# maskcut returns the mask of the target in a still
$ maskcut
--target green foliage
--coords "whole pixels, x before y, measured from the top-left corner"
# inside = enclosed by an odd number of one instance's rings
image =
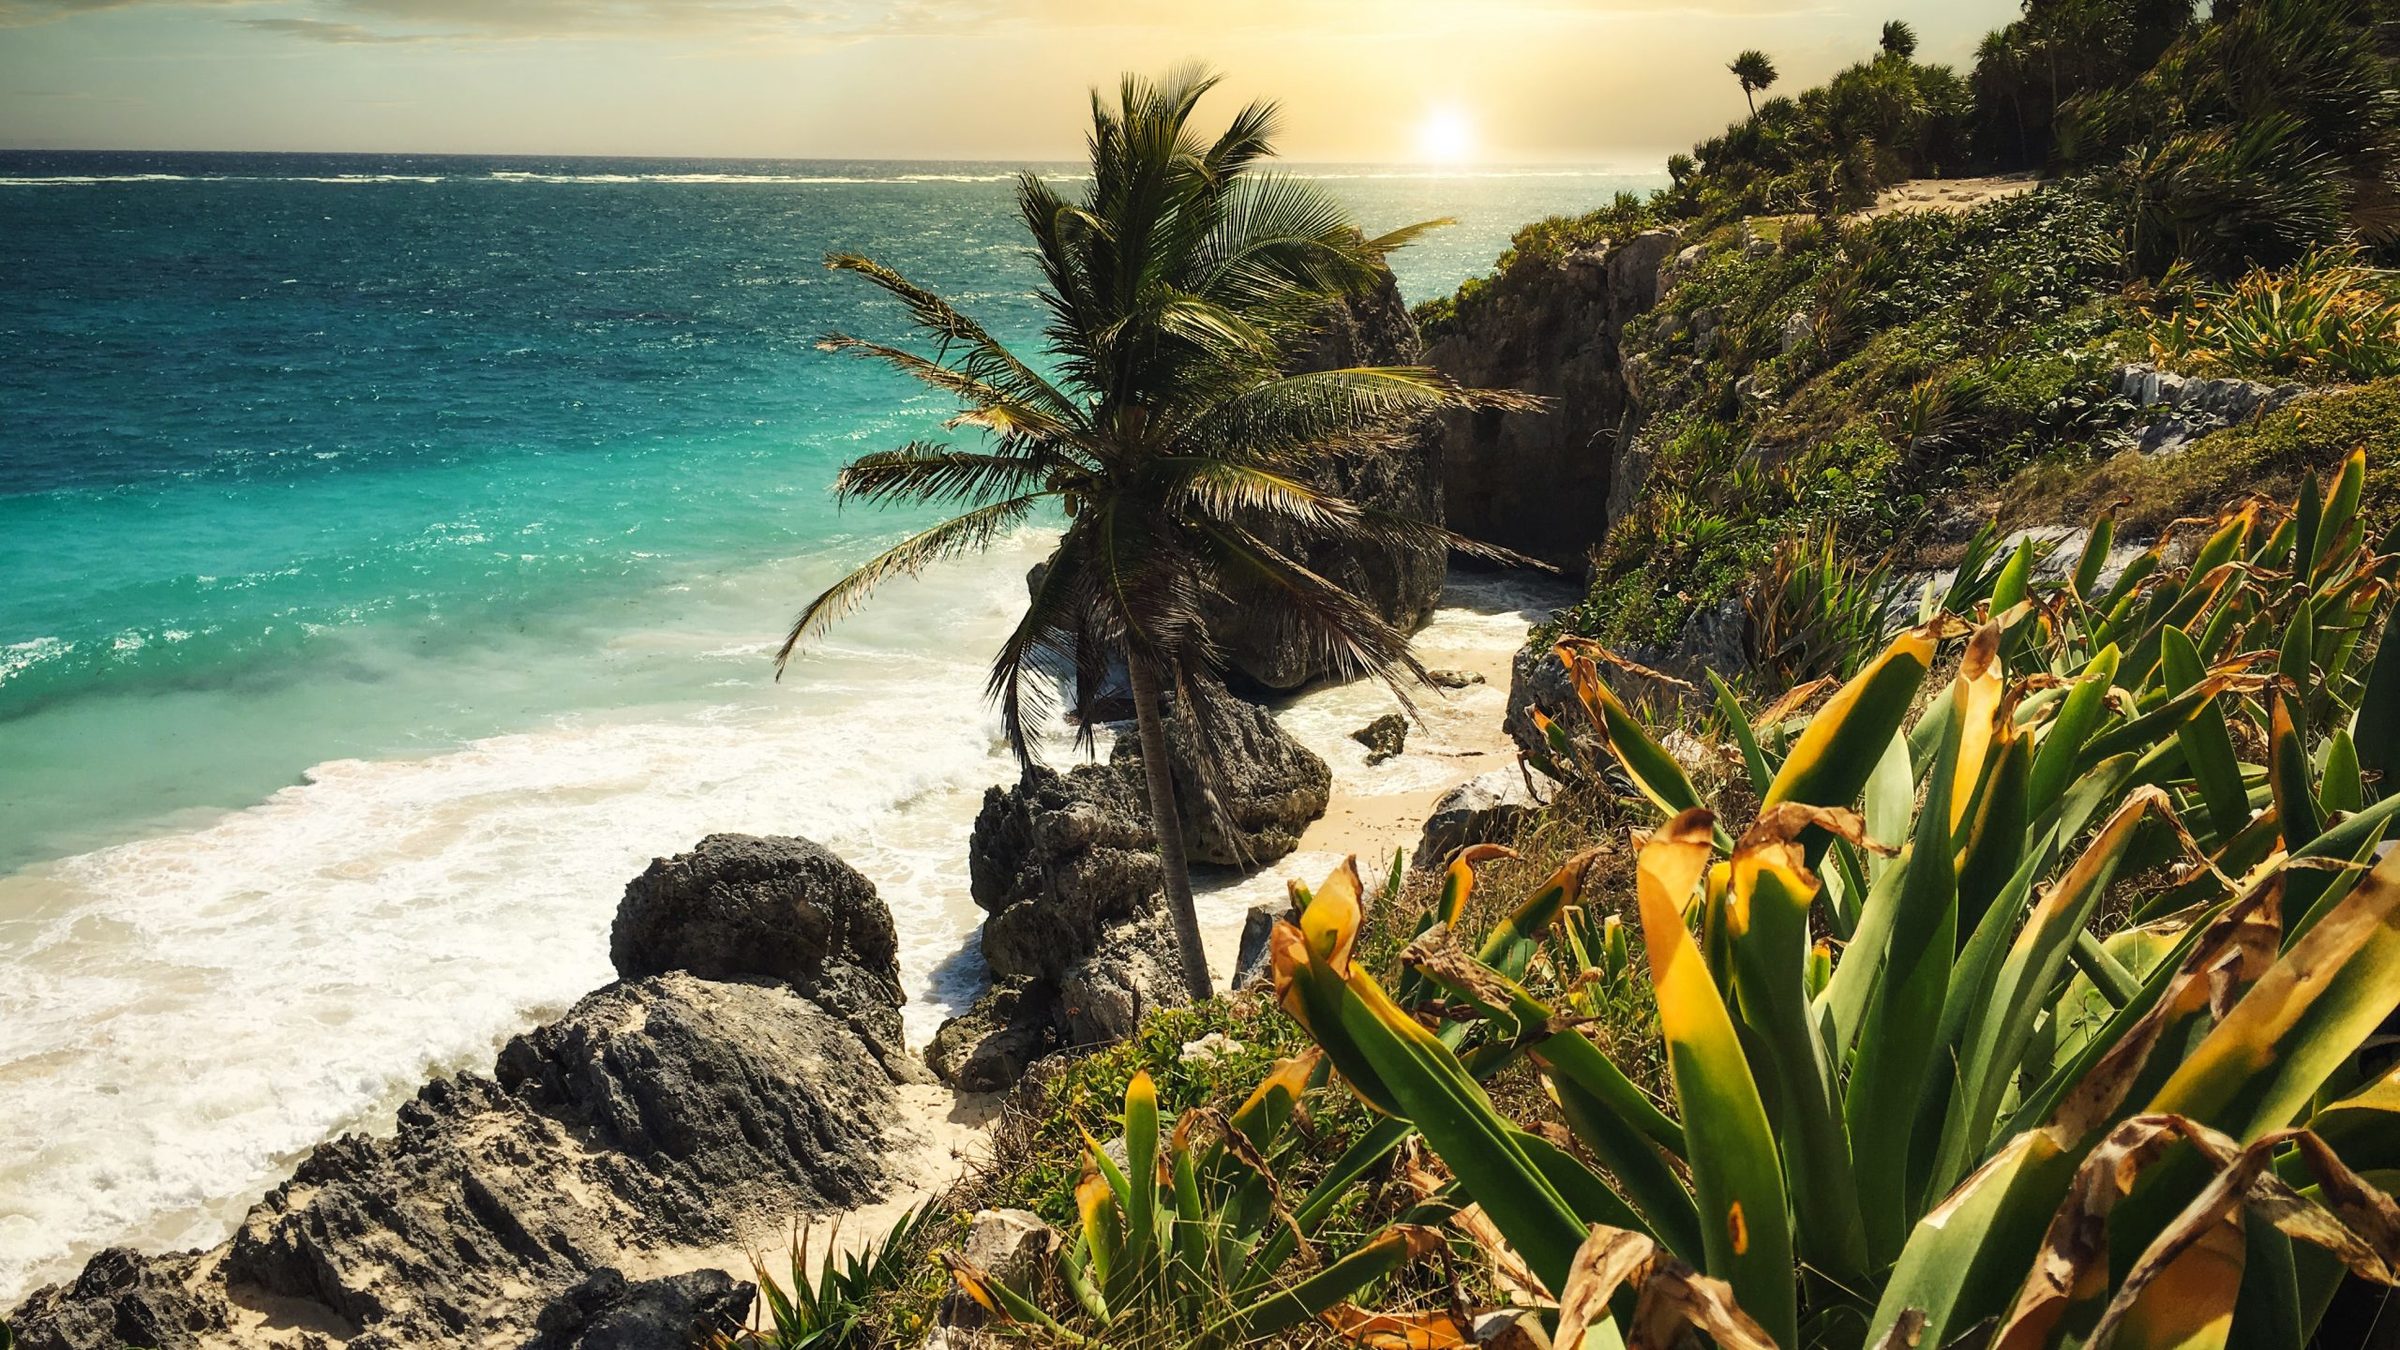
[[[2256,421],[2213,431],[2172,456],[2149,456],[2129,448],[2094,463],[2067,456],[2022,470],[1999,494],[2015,520],[2049,520],[2089,512],[2108,502],[2124,501],[2117,518],[2130,530],[2154,531],[2252,493],[2283,496],[2296,492],[2306,474],[2328,472],[2353,451],[2364,449],[2370,465],[2365,488],[2366,512],[2387,522],[2400,514],[2400,378],[2387,378],[2356,387],[2314,393]]]
[[[2358,513],[2367,466],[2356,456],[2285,512],[2250,506],[2218,520],[2185,569],[2140,564],[2104,587],[2107,521],[2066,579],[2041,581],[2023,549],[2000,568],[1977,615],[1904,634],[1810,717],[1782,707],[1727,723],[1758,817],[1743,831],[1699,805],[1717,770],[1687,768],[1612,694],[1588,644],[1561,647],[1584,709],[1634,808],[1666,818],[1641,848],[1635,892],[1677,1112],[1664,1117],[1578,1027],[1573,1005],[1524,983],[1543,955],[1567,990],[1622,977],[1590,930],[1590,898],[1546,884],[1478,940],[1447,910],[1408,948],[1394,996],[1346,956],[1357,909],[1334,878],[1278,945],[1278,991],[1359,1095],[1412,1123],[1564,1310],[1553,1343],[1578,1350],[1582,1325],[1628,1311],[1609,1299],[1630,1272],[1652,1345],[1688,1321],[1725,1346],[1948,1344],[1983,1327],[1999,1347],[2185,1343],[2177,1328],[2231,1322],[2236,1344],[2305,1344],[2345,1264],[2380,1280],[2400,1255],[2385,1196],[2351,1170],[2385,1167],[2400,1091],[2376,1034],[2400,998],[2400,855],[2373,861],[2400,814],[2400,796],[2370,803],[2347,748],[2370,731],[2363,694],[2394,561],[2375,550]],[[1495,1056],[1525,1056],[1550,1087],[1576,1150],[1562,1157],[1480,1090],[1478,1065]],[[1946,633],[1973,632],[1947,688],[1923,689]],[[2243,1276],[2244,1223],[2267,1271],[2301,1271],[2297,1291]],[[2247,1181],[2270,1166],[2319,1204]]]
[[[1277,1065],[1237,1109],[1188,1111],[1167,1126],[1152,1078],[1139,1073],[1128,1086],[1113,1145],[1086,1139],[1083,1173],[1075,1188],[1075,1235],[1056,1252],[1056,1282],[1063,1295],[1046,1303],[1042,1288],[1011,1286],[953,1253],[943,1257],[963,1291],[1002,1322],[1062,1344],[1220,1347],[1279,1341],[1304,1325],[1349,1311],[1348,1300],[1443,1247],[1430,1230],[1405,1221],[1367,1237],[1337,1258],[1311,1250],[1325,1224],[1402,1138],[1396,1128],[1373,1133],[1331,1166],[1313,1189],[1280,1182],[1284,1164],[1309,1152],[1301,1100],[1326,1074],[1322,1056],[1313,1052]]]
[[[861,1350],[882,1342],[881,1331],[870,1324],[869,1312],[881,1298],[908,1278],[918,1257],[915,1250],[943,1218],[938,1202],[930,1201],[902,1215],[880,1241],[847,1254],[837,1252],[838,1224],[829,1235],[823,1262],[812,1268],[807,1231],[794,1227],[786,1276],[780,1280],[759,1257],[752,1258],[759,1295],[767,1316],[766,1325],[730,1337],[721,1335],[711,1343],[719,1350]]]
[[[1627,239],[1658,224],[1658,217],[1651,205],[1633,193],[1619,192],[1608,205],[1578,217],[1552,216],[1520,228],[1496,266],[1503,275],[1524,261],[1554,262],[1578,250]]]
[[[1709,224],[1748,215],[1804,211],[1826,216],[1867,206],[1883,185],[1963,165],[1969,99],[1965,84],[1946,66],[1916,64],[1909,56],[1887,53],[1841,71],[1823,86],[1756,105],[1750,117],[1694,148],[1697,167],[1670,190],[1666,200],[1679,213]],[[1745,89],[1765,87],[1745,80]]]
[[[1775,688],[1789,688],[1824,676],[1847,676],[1872,655],[1885,633],[1892,586],[1890,558],[1861,560],[1844,549],[1836,530],[1820,527],[1813,534],[1791,537],[1775,550],[1764,575],[1745,598],[1746,644],[1750,666]]]
[[[1763,51],[1752,49],[1741,52],[1728,66],[1728,70],[1735,75],[1747,99],[1752,100],[1755,115],[1754,94],[1771,86],[1778,80],[1778,73],[1770,57]]]
[[[1776,588],[1763,571],[1779,549],[1821,527],[1838,529],[1850,555],[1872,557],[1904,543],[1938,498],[1968,483],[1992,481],[2085,442],[2128,410],[2107,390],[2117,342],[2132,312],[2112,297],[2124,267],[2117,207],[2077,185],[2060,185],[1953,215],[1900,215],[1838,228],[1786,233],[1772,253],[1719,244],[1681,272],[1664,305],[1623,340],[1650,369],[1677,372],[1645,389],[1648,420],[1635,445],[1652,470],[1631,511],[1602,542],[1589,595],[1538,636],[1578,634],[1636,647],[1671,647],[1693,611]],[[1785,352],[1782,329],[1796,312],[1808,318],[1806,336]]]
[[[2254,268],[2229,285],[2214,285],[2173,271],[2147,300],[2148,334],[2155,360],[2182,374],[2233,376],[2259,380],[2360,381],[2400,375],[2400,277],[2363,265],[2355,248],[2314,251],[2285,271]]]
[[[1984,162],[2007,167],[2037,169],[2057,166],[2059,121],[2062,110],[2094,92],[2112,90],[2141,75],[2192,23],[2193,0],[2057,0],[2026,6],[2026,16],[1983,38],[1971,77],[1975,147]]]

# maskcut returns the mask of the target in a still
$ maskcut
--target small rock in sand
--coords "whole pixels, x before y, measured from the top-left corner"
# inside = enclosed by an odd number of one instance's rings
[[[1487,683],[1486,677],[1478,672],[1453,669],[1431,669],[1427,671],[1427,680],[1437,687],[1454,690]]]
[[[1409,727],[1405,717],[1398,713],[1389,713],[1379,717],[1352,734],[1352,739],[1369,748],[1367,763],[1372,767],[1403,753]]]

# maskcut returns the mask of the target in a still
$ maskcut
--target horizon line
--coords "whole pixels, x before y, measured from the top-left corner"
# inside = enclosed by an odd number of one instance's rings
[[[204,148],[161,146],[0,146],[0,155],[109,154],[379,156],[441,158],[635,160],[639,159],[771,163],[971,164],[1059,165],[1085,163],[1085,156],[883,156],[820,154],[774,155],[640,152],[241,148]],[[1271,157],[1277,163],[1307,166],[1357,166],[1472,172],[1482,169],[1575,169],[1664,174],[1665,151],[1656,156],[1660,166],[1654,170],[1626,169],[1623,155],[1603,158],[1491,159],[1452,162],[1403,159],[1316,159],[1282,155]]]

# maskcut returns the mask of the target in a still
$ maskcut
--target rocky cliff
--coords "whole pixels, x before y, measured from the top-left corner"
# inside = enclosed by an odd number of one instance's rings
[[[712,836],[691,853],[657,863],[628,889],[611,948],[622,978],[502,1049],[491,1074],[439,1077],[401,1108],[391,1136],[347,1135],[313,1150],[218,1249],[161,1256],[105,1251],[75,1281],[37,1291],[11,1319],[26,1350],[264,1346],[393,1350],[436,1345],[538,1345],[550,1350],[681,1344],[692,1326],[748,1309],[749,1288],[713,1270],[647,1281],[630,1276],[670,1252],[723,1246],[746,1217],[851,1208],[881,1194],[898,1077],[912,1073],[897,1041],[899,993],[890,915],[869,882],[808,840]]]
[[[1502,273],[1463,297],[1426,347],[1426,362],[1464,385],[1524,390],[1548,400],[1538,411],[1449,413],[1441,417],[1441,458],[1448,525],[1455,531],[1578,570],[1605,532],[1620,443],[1629,433],[1635,402],[1618,344],[1626,323],[1657,302],[1663,266],[1675,255],[1676,237],[1667,231],[1649,231],[1619,244],[1576,250],[1560,256],[1519,257]]]
[[[995,986],[972,1010],[944,1025],[927,1054],[936,1075],[965,1090],[988,1091],[1012,1084],[1037,1057],[1059,1047],[1121,1038],[1146,1007],[1183,1000],[1175,946],[1160,903],[1161,868],[1153,837],[1138,741],[1120,736],[1108,761],[1061,771],[1032,766],[1015,786],[990,788],[970,839],[969,867],[972,896],[987,913],[980,944]],[[1199,718],[1178,707],[1166,718],[1179,804],[1193,863],[1251,870],[1289,854],[1330,800],[1331,768],[1283,731],[1268,710],[1208,685],[1199,690]]]
[[[1365,600],[1401,631],[1414,631],[1429,618],[1443,588],[1448,551],[1432,545],[1396,548],[1302,539],[1291,532],[1269,529],[1263,533],[1301,562]],[[1233,680],[1273,692],[1293,691],[1328,673],[1323,661],[1285,620],[1289,610],[1271,597],[1236,585],[1211,608],[1211,633],[1225,650]],[[1443,436],[1430,418],[1406,445],[1383,454],[1334,457],[1313,476],[1316,485],[1356,503],[1440,523],[1444,518]],[[1331,316],[1315,344],[1291,363],[1294,371],[1320,371],[1355,366],[1413,366],[1424,362],[1419,336],[1395,281],[1386,271],[1379,285]]]

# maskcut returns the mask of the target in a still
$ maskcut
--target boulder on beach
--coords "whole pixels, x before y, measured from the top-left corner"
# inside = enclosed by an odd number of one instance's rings
[[[1452,788],[1437,801],[1424,823],[1412,865],[1427,871],[1444,867],[1453,854],[1471,843],[1511,843],[1519,829],[1535,814],[1556,785],[1532,771],[1512,768],[1487,772]],[[1528,785],[1529,776],[1545,785],[1544,794],[1538,798]]]
[[[1388,713],[1378,717],[1352,734],[1353,740],[1367,747],[1369,752],[1367,762],[1369,766],[1377,765],[1403,753],[1409,729],[1407,720],[1401,713]]]
[[[641,1281],[630,1281],[616,1269],[595,1272],[544,1309],[537,1322],[537,1334],[523,1350],[672,1350],[709,1345],[715,1337],[734,1334],[745,1324],[757,1287],[712,1268]]]
[[[37,1291],[10,1319],[28,1350],[111,1350],[125,1342],[176,1350],[260,1307],[355,1350],[462,1344],[527,1344],[597,1350],[659,1343],[654,1332],[740,1301],[732,1281],[702,1277],[629,1283],[620,1272],[663,1251],[721,1248],[745,1217],[853,1208],[884,1194],[891,1138],[903,1125],[896,1102],[900,995],[888,911],[838,860],[806,841],[714,837],[692,853],[658,863],[630,888],[617,927],[620,965],[665,969],[592,992],[557,1020],[509,1040],[490,1074],[436,1077],[400,1108],[391,1135],[346,1134],[311,1151],[214,1252],[151,1257],[118,1250],[96,1256],[76,1280]],[[766,942],[742,958],[728,936],[765,913],[812,925],[826,945],[814,955]],[[661,914],[686,915],[694,931],[678,938]],[[879,1045],[863,1030],[889,1026],[893,1042]]]
[[[610,959],[626,980],[680,970],[709,979],[762,977],[780,982],[858,1025],[871,1045],[898,1046],[902,1039],[895,925],[873,883],[819,843],[800,837],[711,834],[688,852],[657,860],[627,885],[610,932]]]
[[[1057,980],[1095,948],[1103,931],[1142,912],[1162,885],[1137,742],[1125,735],[1105,763],[1083,765],[1064,773],[1033,765],[1014,787],[990,789],[972,832],[969,858],[972,898],[990,914],[981,937],[984,956],[994,973]],[[1323,814],[1331,794],[1331,771],[1323,760],[1284,732],[1268,710],[1215,689],[1206,689],[1197,723],[1179,708],[1167,719],[1178,801],[1192,862],[1252,870],[1291,853],[1309,822]]]

